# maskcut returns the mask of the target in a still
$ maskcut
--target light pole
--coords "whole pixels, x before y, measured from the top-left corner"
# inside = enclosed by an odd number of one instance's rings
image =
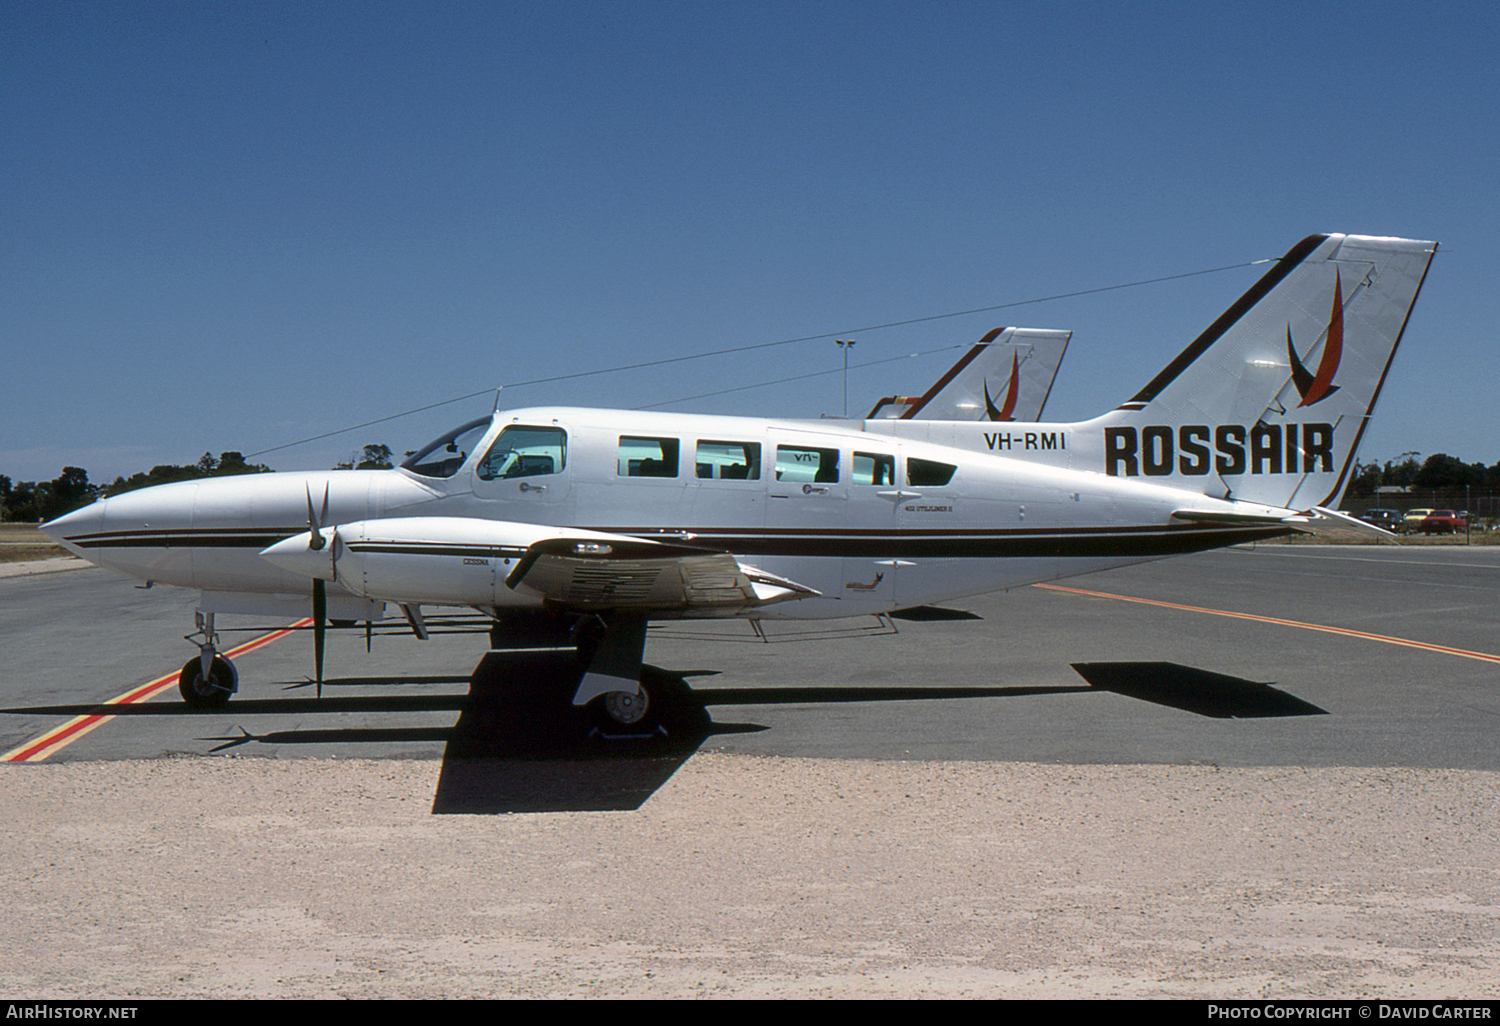
[[[849,349],[858,343],[854,340],[836,340],[836,344],[840,347],[843,352],[843,417],[847,418],[847,377]]]

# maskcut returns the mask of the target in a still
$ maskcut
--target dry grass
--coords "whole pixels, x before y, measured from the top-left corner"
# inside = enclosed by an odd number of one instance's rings
[[[0,524],[0,563],[6,563],[38,560],[68,555],[65,551],[31,524]]]
[[[1400,535],[1398,544],[1405,546],[1433,546],[1500,545],[1500,530],[1486,531],[1477,528],[1466,534],[1462,532],[1452,535],[1428,535],[1416,534]],[[1390,545],[1392,541],[1372,535],[1366,538],[1343,537],[1336,540],[1321,538],[1315,535],[1292,535],[1280,543],[1298,545],[1343,544],[1364,545]]]

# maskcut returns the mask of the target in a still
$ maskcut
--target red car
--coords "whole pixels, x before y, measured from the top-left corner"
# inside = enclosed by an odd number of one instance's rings
[[[1424,534],[1454,534],[1466,530],[1466,522],[1459,514],[1452,510],[1434,510],[1421,521],[1419,530]]]

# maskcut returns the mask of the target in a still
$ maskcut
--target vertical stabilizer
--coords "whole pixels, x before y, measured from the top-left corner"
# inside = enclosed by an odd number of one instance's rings
[[[984,335],[921,397],[891,396],[879,401],[866,419],[938,420],[953,421],[1035,421],[1040,419],[1072,332],[1021,328],[997,328]]]
[[[1137,476],[1221,497],[1289,508],[1336,505],[1348,481],[1357,450],[1437,245],[1432,242],[1343,235],[1318,235],[1301,242],[1156,377],[1114,413],[1102,418],[1105,473],[1116,476]]]

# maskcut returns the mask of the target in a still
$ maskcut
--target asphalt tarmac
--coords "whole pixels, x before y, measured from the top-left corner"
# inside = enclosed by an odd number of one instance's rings
[[[236,659],[242,691],[224,709],[201,713],[182,706],[174,683],[149,701],[122,707],[45,755],[47,761],[212,757],[434,759],[479,755],[500,759],[687,758],[695,751],[812,758],[1055,763],[1500,769],[1500,690],[1495,686],[1500,663],[1500,548],[1265,545],[1192,556],[948,603],[947,613],[894,621],[896,634],[856,620],[848,636],[791,637],[764,644],[742,623],[698,623],[654,627],[645,652],[658,698],[677,707],[666,723],[669,740],[595,731],[583,741],[556,696],[569,687],[543,655],[489,658],[485,633],[437,635],[425,642],[400,632],[367,640],[361,630],[335,634],[329,645],[324,696],[314,695],[310,632],[293,633]],[[0,675],[0,751],[15,754],[46,733],[179,668],[197,649],[179,639],[192,630],[192,592],[138,588],[110,572],[92,568],[0,579],[0,632],[6,652]],[[220,616],[226,649],[283,625]]]
[[[567,661],[546,653],[490,655],[485,634],[389,637],[336,636],[321,700],[310,686],[312,638],[295,632],[238,656],[242,692],[221,711],[189,712],[176,697],[175,673],[191,655],[192,595],[134,586],[96,568],[0,579],[0,755],[8,759],[0,808],[0,989],[15,998],[270,997],[1168,997],[1349,1000],[1500,998],[1500,805],[1495,801],[1498,548],[1265,546],[1196,556],[958,602],[889,633],[769,643],[701,637],[713,624],[652,632],[646,679],[663,712],[662,730],[638,738],[589,729],[567,711]],[[103,704],[163,680],[162,693],[130,704]],[[225,633],[231,648],[264,632]]]

